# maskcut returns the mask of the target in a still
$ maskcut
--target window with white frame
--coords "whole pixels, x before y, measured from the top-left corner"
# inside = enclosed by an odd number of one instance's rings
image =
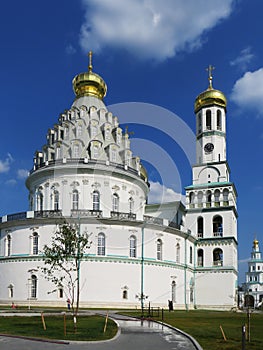
[[[163,248],[163,244],[161,239],[158,239],[157,242],[157,260],[162,260],[162,256],[163,254],[162,250]]]
[[[72,195],[72,209],[74,210],[78,210],[79,206],[79,194],[78,190],[74,189],[76,190],[73,190]]]
[[[32,275],[31,278],[31,298],[35,299],[37,296],[37,279],[36,275]]]
[[[81,137],[82,133],[82,125],[77,125],[76,133],[76,137],[79,138]]]
[[[39,237],[37,232],[34,232],[32,236],[32,253],[33,255],[37,255],[39,251]]]
[[[68,140],[69,138],[69,129],[70,128],[66,127],[64,129],[64,140]]]
[[[117,161],[117,150],[116,149],[112,149],[111,152],[111,161],[116,163]]]
[[[103,233],[99,233],[98,236],[97,253],[97,255],[104,256],[105,254],[105,243],[106,239],[105,238],[105,234]]]
[[[96,125],[92,125],[91,128],[91,139],[95,138],[97,134],[97,126]]]
[[[94,192],[93,190],[93,196],[92,194],[93,200],[93,210],[95,211],[99,211],[100,209],[100,195],[99,191],[95,190]]]
[[[105,139],[107,140],[111,139],[110,138],[111,131],[110,128],[106,128],[105,131]]]
[[[55,189],[53,196],[54,194],[54,210],[59,210],[59,192],[56,190]]]
[[[119,198],[118,194],[114,193],[113,195],[112,204],[112,211],[115,212],[119,212]]]
[[[80,154],[80,149],[79,144],[74,144],[73,147],[73,158],[79,158]]]
[[[131,236],[130,237],[130,257],[132,258],[136,258],[136,244],[137,246],[136,242],[137,244],[136,240],[137,241],[135,236],[133,235]]]
[[[62,158],[62,156],[61,147],[59,146],[57,146],[56,151],[56,159],[58,159]]]
[[[119,145],[121,142],[121,133],[118,132],[117,135],[116,139],[116,143]]]

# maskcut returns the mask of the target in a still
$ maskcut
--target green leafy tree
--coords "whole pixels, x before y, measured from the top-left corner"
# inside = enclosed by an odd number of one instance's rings
[[[76,319],[79,309],[80,287],[80,267],[83,256],[85,252],[90,246],[89,236],[86,232],[82,234],[80,232],[80,226],[76,224],[72,224],[65,222],[62,224],[58,225],[50,244],[43,247],[44,263],[44,267],[41,268],[45,278],[53,283],[58,288],[63,288],[66,295],[70,300],[71,309],[74,316],[74,323],[76,323]]]

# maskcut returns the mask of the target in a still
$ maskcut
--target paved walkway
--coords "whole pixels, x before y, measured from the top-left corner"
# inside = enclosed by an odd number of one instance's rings
[[[66,349],[75,350],[108,350],[112,349],[117,350],[175,350],[202,350],[202,349],[195,340],[179,331],[158,323],[146,320],[136,320],[132,318],[115,314],[110,314],[110,317],[116,320],[120,328],[119,332],[115,338],[111,340],[102,342],[68,342],[61,343],[29,340],[10,337],[0,336],[0,349],[3,350],[51,350],[62,350]]]

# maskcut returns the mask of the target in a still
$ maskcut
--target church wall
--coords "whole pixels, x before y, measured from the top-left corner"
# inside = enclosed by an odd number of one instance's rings
[[[223,272],[219,271],[216,272],[210,271],[206,272],[196,273],[195,283],[196,287],[196,304],[198,308],[214,308],[229,308],[234,306],[236,301],[235,293],[237,276],[233,273],[224,271]]]

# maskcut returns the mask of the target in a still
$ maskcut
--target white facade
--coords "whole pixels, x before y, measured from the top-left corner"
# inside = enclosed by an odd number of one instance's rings
[[[201,94],[203,101],[200,108],[196,109],[197,121],[197,164],[193,168],[193,184],[186,188],[186,207],[180,202],[146,205],[149,188],[147,174],[138,156],[133,156],[130,146],[129,135],[120,128],[118,120],[104,105],[103,98],[106,92],[106,85],[101,77],[90,71],[76,76],[73,81],[76,98],[70,109],[59,116],[58,123],[48,131],[47,142],[35,155],[34,166],[26,182],[29,193],[30,211],[3,216],[1,224],[0,257],[0,303],[7,303],[46,305],[64,305],[67,298],[65,291],[56,289],[42,276],[41,267],[44,263],[42,249],[45,244],[49,245],[57,226],[65,221],[80,224],[80,232],[90,233],[91,247],[85,251],[81,266],[80,276],[81,294],[81,306],[138,307],[149,302],[153,305],[165,307],[168,300],[172,300],[175,308],[209,308],[230,309],[236,305],[237,253],[236,191],[229,179],[229,169],[226,159],[225,107],[210,99],[211,107],[206,106],[207,98],[205,93]],[[208,122],[208,130],[204,125]]]

